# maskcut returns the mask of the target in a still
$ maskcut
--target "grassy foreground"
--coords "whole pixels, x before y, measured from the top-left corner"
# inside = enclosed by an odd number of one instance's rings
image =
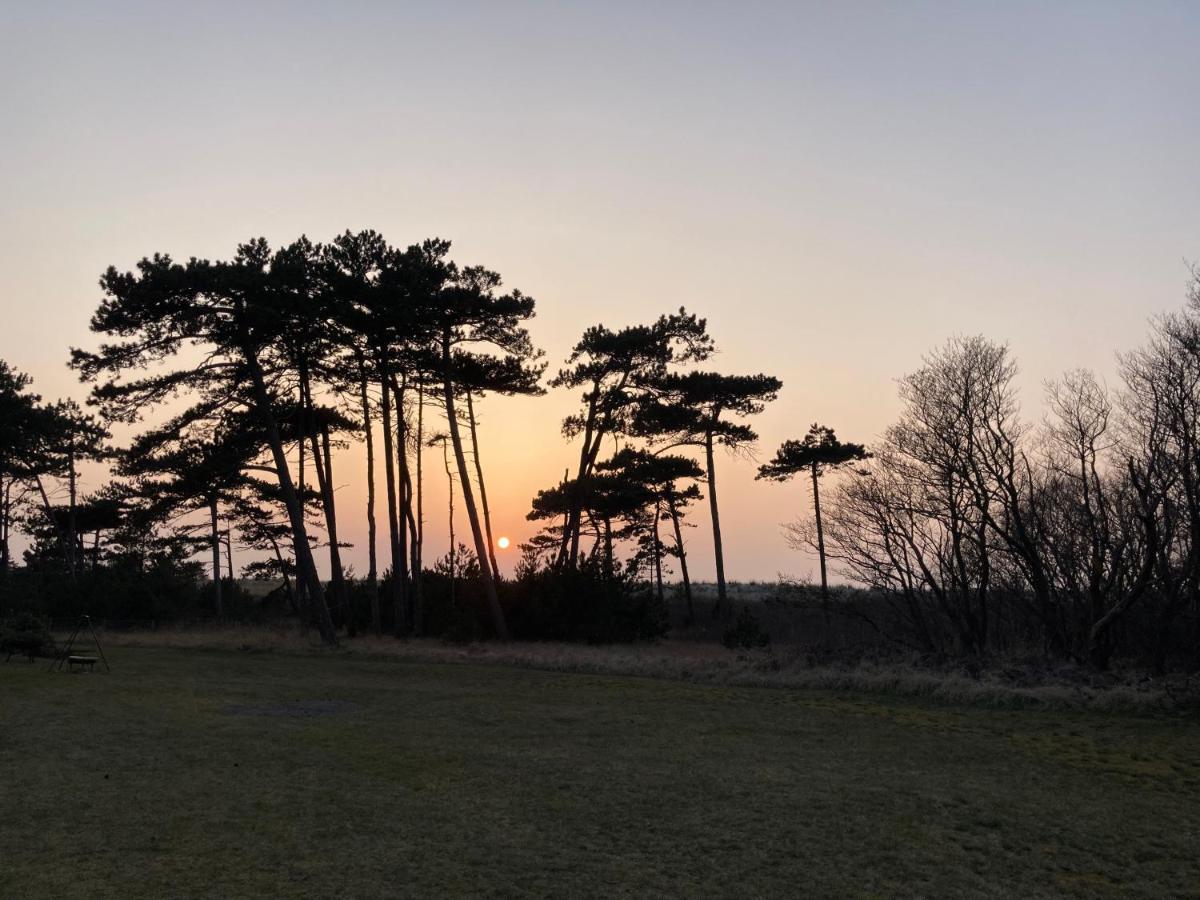
[[[745,688],[461,664],[124,647],[109,649],[113,675],[47,674],[44,665],[0,664],[0,897],[474,896],[1200,897],[1200,722],[1058,711],[1001,711],[823,692]]]

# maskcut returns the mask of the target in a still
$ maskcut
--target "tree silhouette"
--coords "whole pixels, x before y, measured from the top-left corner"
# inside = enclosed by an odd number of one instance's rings
[[[825,472],[839,469],[851,463],[864,461],[872,456],[862,444],[839,441],[832,428],[814,423],[802,440],[787,440],[780,447],[771,461],[760,466],[756,478],[784,482],[800,472],[807,472],[811,477],[822,595],[827,631],[829,626],[827,566],[820,501],[819,479]]]
[[[290,471],[278,416],[278,383],[286,371],[287,348],[284,339],[290,312],[299,302],[284,265],[282,277],[275,277],[272,253],[264,238],[241,245],[230,263],[193,259],[182,265],[161,254],[141,260],[136,274],[110,268],[100,281],[106,295],[92,319],[91,330],[119,338],[92,353],[74,349],[72,363],[87,381],[99,381],[92,394],[113,421],[136,421],[145,411],[167,402],[183,391],[199,393],[212,405],[239,404],[253,414],[265,435],[288,514],[300,576],[306,585],[305,599],[325,643],[336,644],[337,640],[308,541],[301,501]],[[185,348],[202,354],[198,365],[182,361],[175,369],[169,366]],[[148,366],[158,366],[155,372],[141,375]]]
[[[457,466],[463,502],[471,529],[481,579],[496,633],[503,641],[508,639],[508,628],[499,602],[493,570],[487,562],[488,549],[468,470],[457,410],[457,395],[464,389],[457,382],[456,352],[469,345],[471,354],[490,348],[506,357],[529,360],[538,355],[522,323],[534,316],[534,300],[516,291],[506,294],[496,293],[501,283],[499,275],[479,267],[460,269],[445,259],[449,249],[448,242],[428,241],[419,248],[410,248],[410,252],[419,252],[429,274],[428,281],[438,287],[421,298],[423,319],[432,323],[438,352],[436,376],[440,382],[450,441]]]
[[[135,481],[136,491],[145,499],[151,518],[165,519],[173,515],[201,510],[207,514],[214,595],[214,612],[219,620],[224,616],[220,554],[222,542],[222,507],[231,504],[250,481],[245,471],[262,451],[261,433],[242,417],[229,417],[216,432],[201,435],[189,427],[199,413],[193,408],[138,436],[130,446],[118,455],[118,473]]]
[[[777,378],[761,374],[745,376],[727,375],[711,372],[691,372],[683,375],[669,374],[657,381],[657,399],[638,409],[635,432],[667,447],[694,446],[704,448],[718,590],[714,613],[718,615],[728,612],[722,536],[719,515],[714,447],[718,444],[730,450],[746,449],[757,440],[757,434],[747,425],[726,420],[723,416],[732,415],[740,418],[760,413],[767,403],[774,400],[783,385]]]
[[[604,441],[608,436],[627,432],[634,411],[654,398],[659,383],[675,364],[705,360],[713,350],[713,343],[706,330],[706,322],[680,308],[678,313],[662,316],[650,325],[629,326],[614,332],[601,324],[587,329],[568,357],[567,364],[550,383],[552,387],[583,388],[583,411],[564,418],[562,431],[566,437],[582,437],[578,466],[572,484],[583,486],[595,468]],[[582,521],[582,498],[569,501],[555,565],[577,565]]]
[[[545,367],[539,360],[540,355],[495,357],[461,352],[455,354],[456,381],[465,396],[465,409],[477,483],[479,487],[488,551],[487,559],[493,570],[494,577],[499,581],[500,573],[495,554],[495,545],[481,459],[474,399],[484,397],[488,392],[511,396],[517,395],[536,396],[546,393],[539,383]]]
[[[688,610],[688,625],[694,621],[693,600],[681,527],[681,510],[701,496],[698,487],[692,483],[681,489],[678,483],[682,481],[693,482],[703,476],[703,472],[693,460],[677,454],[658,454],[626,447],[596,467],[596,472],[617,476],[630,486],[627,490],[633,496],[640,490],[646,508],[642,511],[643,541],[649,554],[659,599],[663,599],[662,574],[662,558],[665,552],[659,531],[660,524],[665,518],[672,523],[675,539],[674,555],[679,559],[682,579]]]
[[[16,516],[30,487],[31,463],[36,457],[45,418],[39,409],[40,397],[27,391],[32,382],[29,376],[13,369],[7,362],[0,360],[0,577],[7,577],[11,564],[10,540]]]

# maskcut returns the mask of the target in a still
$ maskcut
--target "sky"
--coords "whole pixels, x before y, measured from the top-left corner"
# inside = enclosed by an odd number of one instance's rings
[[[126,269],[153,252],[224,259],[247,237],[327,239],[346,229],[375,228],[397,245],[436,235],[451,240],[458,262],[487,265],[539,303],[531,333],[556,369],[585,326],[643,323],[682,305],[706,317],[721,351],[708,366],[729,373],[768,372],[785,383],[779,399],[756,420],[760,460],[817,420],[870,445],[897,415],[896,381],[949,336],[980,333],[1008,344],[1019,362],[1026,419],[1039,420],[1043,382],[1068,369],[1090,366],[1113,381],[1116,353],[1142,341],[1148,318],[1183,304],[1190,260],[1200,259],[1200,56],[1200,5],[1193,2],[883,3],[24,3],[0,0],[0,354],[49,398],[86,395],[65,364],[68,346],[95,346],[86,322],[100,299],[97,278],[110,263]],[[559,422],[579,398],[561,390],[539,399],[490,399],[480,408],[482,452],[498,534],[526,539],[530,497],[559,478],[577,451],[559,437]],[[718,460],[727,575],[739,580],[813,576],[814,560],[787,547],[779,526],[811,508],[805,485],[754,482],[754,459]],[[340,527],[355,571],[366,571],[363,452],[353,449],[336,460]],[[444,484],[430,455],[428,554],[445,552]],[[687,539],[695,578],[713,577],[707,510],[697,507]]]

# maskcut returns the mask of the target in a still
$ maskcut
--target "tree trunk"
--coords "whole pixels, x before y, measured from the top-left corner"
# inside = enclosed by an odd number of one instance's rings
[[[674,494],[670,493],[668,497],[669,508],[672,520],[685,595],[688,613],[687,625],[691,626],[695,620],[692,590],[686,560],[686,552],[682,536],[680,520]]]
[[[214,607],[217,620],[223,621],[222,576],[221,578],[220,539],[217,497],[214,495],[209,497],[209,504],[211,531],[212,574],[214,590]]]
[[[327,429],[322,428],[322,436],[325,446],[322,448],[315,433],[309,436],[312,453],[313,465],[316,474],[328,539],[332,590],[336,604],[348,612],[346,605],[346,592],[338,544],[335,503],[333,494],[331,461],[329,454]]]
[[[304,436],[300,434],[297,442],[298,448],[298,477],[297,488],[302,514],[307,506],[305,496],[306,487],[305,468],[306,450]],[[301,605],[309,607],[307,579],[299,569],[299,557],[297,557],[297,592]]]
[[[612,536],[611,519],[608,515],[603,517],[604,535],[604,573],[607,580],[611,581],[614,575],[613,542]]]
[[[456,551],[456,538],[454,524],[454,478],[450,464],[448,447],[446,442],[443,438],[442,443],[444,465],[448,482],[448,524],[449,546],[448,554],[449,570],[449,596],[451,609],[457,611],[455,603],[455,591],[456,569],[455,565]]]
[[[664,602],[663,580],[662,573],[662,551],[659,533],[660,502],[657,498],[654,511],[653,534],[654,564],[657,592],[657,597],[660,604]]]
[[[12,479],[3,481],[3,488],[0,492],[0,578],[7,578],[10,566],[10,531],[11,509],[11,493]]]
[[[385,363],[380,379],[382,428],[384,440],[384,455],[386,490],[391,561],[390,599],[393,610],[399,609],[401,604],[399,565],[397,497],[394,463],[393,435],[391,417],[391,399],[389,383],[390,377]],[[393,623],[393,634],[399,634],[403,623],[396,619]]]
[[[473,406],[472,392],[468,389],[465,394],[468,414],[469,429],[473,452],[474,465],[479,489],[488,548],[488,556],[494,577],[499,582],[500,575],[495,552],[495,546],[488,502],[479,452],[479,445],[477,435],[477,424]]]
[[[277,473],[281,494],[287,510],[292,531],[299,577],[303,579],[306,587],[306,600],[324,643],[336,647],[338,640],[324,598],[322,587],[308,541],[301,502],[294,485],[277,423],[272,412],[270,397],[267,391],[263,374],[256,357],[247,351],[244,356],[251,378],[255,396],[255,405],[261,424],[266,428],[268,441]]]
[[[77,506],[77,480],[76,461],[72,437],[68,452],[69,469],[68,473],[69,489],[68,524],[68,561],[73,577],[78,573],[77,558],[78,543],[76,510]]]
[[[278,544],[273,535],[270,538],[273,552],[279,567],[284,583],[285,590],[291,610],[299,617],[300,612],[290,578],[287,571],[287,567]]]
[[[559,552],[554,567],[559,568],[569,560],[571,566],[575,567],[578,560],[578,549],[582,524],[582,499],[578,489],[587,473],[599,394],[599,385],[593,381],[593,387],[588,399],[588,412],[586,417],[576,481],[576,490],[569,499],[569,508],[560,542]]]
[[[424,522],[423,511],[423,482],[422,459],[424,446],[423,425],[424,391],[423,377],[417,381],[418,404],[416,446],[416,482],[415,486],[416,520],[413,530],[414,543],[412,555],[414,624],[414,632],[418,635],[423,634],[423,599],[422,595]]]
[[[408,463],[406,425],[404,407],[406,387],[404,383],[398,383],[393,375],[391,385],[395,400],[396,440],[395,445],[398,505],[397,536],[397,566],[399,586],[395,611],[396,623],[395,634],[399,636],[408,632],[410,615],[408,599],[408,510],[411,505],[411,485],[407,471]]]
[[[823,533],[823,524],[821,512],[819,492],[819,472],[817,462],[812,462],[811,467],[811,474],[814,503],[814,512],[817,534],[822,603],[826,641],[829,641],[831,628],[830,615],[826,555]]]
[[[481,578],[497,636],[502,640],[509,640],[509,634],[502,607],[499,602],[496,584],[490,567],[483,562],[487,559],[487,548],[472,490],[455,409],[450,333],[444,329],[442,339],[443,386],[447,418],[465,505],[474,540]]]
[[[368,584],[372,629],[376,637],[380,637],[382,632],[377,575],[375,499],[374,454],[373,432],[368,391],[368,381],[364,365],[360,357],[360,395],[365,436],[367,460],[366,476],[367,484],[368,562]]]
[[[722,538],[719,518],[713,440],[712,433],[706,435],[705,446],[711,517],[714,546],[714,552],[718,592],[718,597],[714,615],[728,614],[727,595],[724,567]]]
[[[347,636],[357,637],[357,626],[351,593],[347,586],[341,561],[337,527],[331,444],[328,427],[324,427],[321,434],[326,486],[325,490],[328,515],[331,565],[333,582],[345,611],[347,626]]]

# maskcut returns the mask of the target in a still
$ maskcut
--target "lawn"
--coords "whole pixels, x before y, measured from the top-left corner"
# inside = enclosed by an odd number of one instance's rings
[[[721,687],[660,680],[366,658],[111,647],[112,674],[48,674],[44,665],[0,664],[0,895],[7,897],[314,897],[475,896],[1200,897],[1200,724],[1193,720],[1057,711],[1003,711],[930,705],[906,699],[778,689]]]

